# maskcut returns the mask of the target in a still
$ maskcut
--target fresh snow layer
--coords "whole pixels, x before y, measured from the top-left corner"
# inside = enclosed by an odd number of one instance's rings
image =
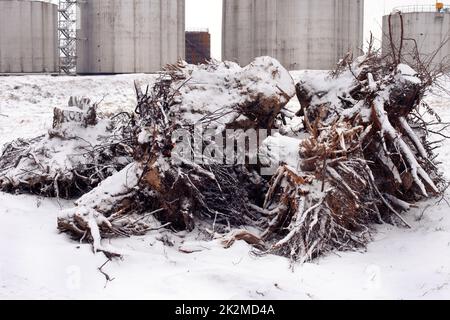
[[[257,58],[244,68],[233,62],[221,62],[217,64],[196,66],[187,64],[183,71],[187,78],[179,89],[181,98],[180,103],[173,106],[173,112],[182,113],[184,121],[193,124],[205,122],[213,128],[221,128],[242,116],[236,109],[236,106],[244,106],[257,100],[262,104],[264,99],[276,99],[282,103],[286,103],[295,93],[295,83],[287,70],[275,59],[266,56]],[[216,119],[210,125],[211,118]]]
[[[421,204],[405,216],[414,229],[408,230],[387,225],[379,226],[373,242],[369,244],[367,252],[338,252],[304,265],[297,265],[292,272],[287,259],[275,256],[255,257],[250,254],[251,248],[243,242],[238,242],[229,249],[223,249],[218,242],[201,242],[196,240],[196,234],[177,234],[152,232],[145,236],[113,240],[103,244],[113,246],[125,254],[124,259],[107,263],[102,270],[115,280],[108,283],[98,269],[106,260],[103,254],[93,255],[91,245],[76,243],[56,230],[56,218],[61,211],[72,207],[73,203],[24,195],[16,196],[0,193],[0,299],[184,299],[324,299],[331,298],[354,299],[450,299],[450,207],[443,201],[437,205],[438,198]],[[91,77],[50,77],[44,76],[0,77],[0,113],[9,117],[0,116],[0,144],[21,136],[31,137],[45,132],[51,122],[53,106],[66,105],[69,95],[84,95],[100,101],[107,94],[100,106],[100,111],[109,112],[134,108],[133,80],[138,79],[142,85],[153,80],[155,76],[137,75]],[[427,99],[446,123],[450,121],[450,99],[441,97],[440,90],[436,91]],[[450,162],[450,146],[445,144],[440,155],[446,175],[450,179],[450,173],[445,164]],[[284,144],[280,148],[288,155],[295,149],[291,144],[297,142],[289,138],[278,138]],[[292,111],[299,108],[295,97],[288,106]],[[296,82],[305,72],[292,72]],[[161,240],[173,242],[173,247],[164,246]],[[190,254],[180,253],[180,249],[194,252]]]
[[[143,85],[151,83],[156,79],[157,75],[134,74],[134,75],[98,76],[75,77],[35,75],[23,76],[0,77],[0,144],[20,136],[24,138],[34,137],[47,132],[48,128],[51,128],[54,107],[66,107],[70,96],[80,96],[89,97],[94,102],[100,102],[99,112],[107,113],[122,110],[134,110],[136,103],[133,83],[135,79]]]

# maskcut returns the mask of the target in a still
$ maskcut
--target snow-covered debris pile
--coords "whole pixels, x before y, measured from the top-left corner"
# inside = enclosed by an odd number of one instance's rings
[[[178,80],[172,85],[178,86],[179,92],[174,102],[176,102],[170,112],[174,114],[180,114],[183,119],[184,124],[203,124],[208,128],[238,127],[253,128],[269,128],[273,126],[273,121],[280,112],[281,108],[286,105],[295,93],[294,83],[292,77],[281,65],[278,61],[269,57],[260,57],[243,68],[233,62],[221,62],[199,65],[180,64],[171,68]]]
[[[365,245],[370,239],[370,228],[372,223],[388,223],[408,225],[401,215],[401,211],[407,211],[415,201],[440,194],[446,186],[434,161],[433,148],[427,139],[427,125],[420,115],[422,111],[426,111],[422,99],[430,83],[428,75],[419,75],[407,65],[389,63],[376,53],[370,52],[353,62],[347,61],[341,69],[332,73],[312,74],[306,73],[296,88],[302,107],[301,113],[304,117],[304,124],[311,137],[302,141],[300,147],[300,162],[297,170],[289,167],[281,167],[273,179],[266,200],[265,209],[271,213],[270,223],[262,238],[276,242],[271,251],[304,261],[336,248],[352,250]]]
[[[81,195],[95,187],[98,183],[130,163],[132,150],[127,144],[124,131],[120,129],[119,122],[105,119],[98,119],[96,111],[97,105],[93,104],[86,98],[71,97],[67,107],[54,109],[53,126],[47,134],[30,140],[19,139],[6,145],[1,152],[0,163],[0,191],[30,192],[41,195],[69,198]]]
[[[158,218],[162,223],[178,230],[192,230],[197,224],[203,224],[213,232],[228,230],[234,226],[251,225],[263,215],[253,207],[254,203],[262,202],[265,181],[258,174],[255,169],[241,164],[223,164],[198,158],[182,157],[180,152],[174,149],[181,129],[181,138],[187,138],[189,150],[195,136],[194,126],[199,125],[221,134],[227,129],[273,128],[275,121],[281,110],[295,94],[295,85],[288,71],[282,67],[278,61],[268,57],[262,57],[243,68],[231,62],[218,63],[214,62],[199,67],[185,64],[170,65],[153,87],[147,89],[145,93],[136,85],[137,101],[135,119],[130,130],[134,133],[135,163],[113,176],[79,200],[75,208],[63,213],[58,220],[59,230],[70,232],[76,238],[90,239],[100,248],[100,237],[108,237],[112,235],[137,234],[154,226],[143,224],[152,216]],[[122,188],[113,192],[104,192],[113,184]],[[140,172],[136,180],[136,175],[128,172]],[[199,148],[206,147],[204,142]],[[130,185],[130,179],[135,182]]]
[[[208,239],[220,238],[226,248],[238,239],[251,243],[261,253],[277,253],[301,261],[307,261],[331,250],[352,250],[364,247],[371,238],[371,226],[376,223],[408,224],[401,214],[409,209],[411,204],[424,198],[441,194],[445,184],[434,161],[433,147],[427,140],[427,124],[421,115],[421,109],[430,110],[421,102],[428,87],[432,82],[426,73],[418,74],[406,65],[390,62],[371,50],[366,55],[353,61],[344,58],[337,70],[331,73],[304,73],[296,87],[288,72],[274,59],[262,56],[244,68],[229,62],[194,66],[183,63],[168,66],[153,85],[144,91],[136,82],[137,105],[133,114],[121,113],[125,119],[116,138],[106,122],[94,119],[90,105],[72,118],[73,109],[55,111],[55,125],[47,137],[39,138],[18,155],[8,158],[25,161],[28,176],[30,166],[49,177],[50,186],[61,185],[60,177],[65,175],[95,177],[101,184],[77,200],[75,207],[63,212],[58,219],[58,228],[77,239],[93,242],[94,250],[116,255],[116,250],[105,245],[102,240],[109,237],[139,235],[149,230],[169,227],[174,230],[192,230],[197,227]],[[121,161],[122,170],[112,174],[97,170],[82,174],[67,164],[83,140],[97,151],[120,145],[125,155],[132,154],[133,160]],[[21,183],[24,170],[7,168],[14,161],[2,160],[0,167],[12,172],[7,177]],[[296,93],[302,107],[295,118],[285,106]],[[103,153],[89,153],[90,161],[82,162],[77,158],[76,163],[88,168]],[[5,155],[14,155],[15,149],[7,146]],[[108,152],[110,162],[121,158]],[[274,171],[262,170],[275,162]],[[41,170],[42,157],[48,158],[43,166],[46,170]],[[303,131],[287,136],[293,129]],[[120,142],[111,143],[106,137]],[[304,127],[294,125],[303,121]],[[97,133],[89,136],[90,129]]]

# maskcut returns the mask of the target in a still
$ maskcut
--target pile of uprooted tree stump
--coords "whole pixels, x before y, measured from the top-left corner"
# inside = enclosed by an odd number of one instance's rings
[[[429,109],[422,100],[433,80],[428,73],[418,73],[408,66],[382,57],[371,49],[367,54],[354,60],[346,57],[334,72],[304,72],[298,84],[275,59],[263,56],[244,68],[230,62],[212,62],[198,67],[182,63],[168,66],[155,83],[143,89],[136,83],[137,105],[133,112],[123,113],[112,119],[96,119],[95,106],[84,100],[72,100],[69,109],[55,110],[55,125],[48,135],[36,139],[15,141],[4,148],[0,162],[0,189],[6,191],[28,191],[49,196],[78,197],[73,208],[65,211],[58,217],[58,229],[76,238],[91,242],[95,250],[116,254],[102,245],[102,238],[139,235],[163,226],[174,231],[202,228],[214,238],[221,238],[226,247],[238,239],[254,245],[256,252],[281,254],[297,261],[307,261],[331,250],[352,250],[363,247],[370,241],[373,225],[379,223],[409,226],[403,215],[419,200],[441,194],[446,184],[438,170],[423,113]],[[231,136],[235,138],[252,129],[266,129],[269,135],[291,132],[293,138],[288,140],[298,151],[298,163],[294,166],[281,155],[277,168],[269,175],[261,173],[262,161],[226,162],[218,147]],[[238,146],[233,143],[228,151],[232,153],[246,152],[246,160],[259,156],[264,142],[257,139],[257,148],[248,143]],[[287,109],[287,104],[296,94],[302,108],[296,114]],[[304,123],[298,129],[286,130],[287,123],[298,118]],[[196,145],[199,124],[204,137]],[[204,139],[205,132],[212,132],[215,139]],[[182,153],[177,146],[182,139],[184,148]],[[205,157],[205,149],[216,150]],[[195,152],[200,146],[200,156]]]

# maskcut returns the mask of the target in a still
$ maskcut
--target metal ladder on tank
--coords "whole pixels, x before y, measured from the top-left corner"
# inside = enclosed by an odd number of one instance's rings
[[[76,39],[77,17],[77,3],[81,2],[78,0],[59,0],[58,15],[58,29],[59,51],[59,66],[60,72],[68,75],[72,75],[76,74],[76,61],[77,63],[76,49],[77,37]]]

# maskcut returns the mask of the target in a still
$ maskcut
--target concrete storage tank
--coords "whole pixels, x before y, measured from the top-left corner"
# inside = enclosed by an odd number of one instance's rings
[[[185,52],[185,0],[85,0],[79,4],[79,14],[80,28],[77,32],[77,73],[84,74],[149,73],[159,71],[166,63],[175,63],[180,58],[184,58]]]
[[[397,8],[392,15],[383,16],[383,41],[382,50],[384,54],[390,54],[392,46],[390,39],[390,29],[392,36],[393,43],[397,53],[400,47],[401,31],[401,19],[403,19],[403,40],[402,55],[403,61],[409,63],[414,66],[417,60],[415,57],[418,51],[421,61],[426,63],[430,62],[430,67],[439,67],[441,64],[445,66],[449,65],[450,61],[450,7],[442,5],[440,8],[433,6],[410,6]],[[389,28],[389,17],[391,16],[391,28]],[[415,44],[417,42],[417,51]]]
[[[57,14],[57,5],[52,4],[47,1],[25,0],[0,0],[0,73],[51,73],[59,71],[58,37],[57,32],[58,19]]]
[[[291,70],[300,69],[331,69],[349,51],[359,54],[363,44],[364,0],[223,0],[223,24],[222,51],[223,59],[235,61],[243,65],[249,63],[257,56],[268,55],[275,57],[287,68]]]

